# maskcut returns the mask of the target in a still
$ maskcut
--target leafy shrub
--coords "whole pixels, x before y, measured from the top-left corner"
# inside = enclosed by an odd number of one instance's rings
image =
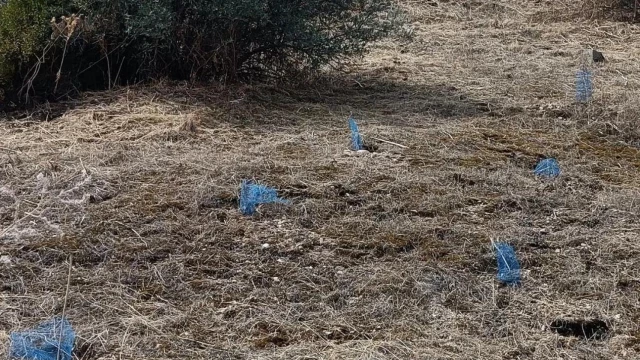
[[[0,86],[8,86],[25,67],[34,62],[37,57],[41,55],[50,29],[48,25],[52,15],[61,11],[60,7],[56,6],[54,1],[40,0],[10,0],[4,3],[0,2]]]
[[[295,71],[320,68],[324,65],[340,62],[350,56],[363,53],[369,43],[390,35],[402,25],[402,14],[391,0],[68,0],[62,1],[42,0],[0,0],[0,79],[5,87],[24,90],[25,79],[31,80],[27,89],[46,91],[61,89],[105,88],[118,83],[136,82],[156,77],[166,77],[184,80],[225,80],[234,81],[257,76],[281,76]],[[70,36],[51,36],[51,17],[71,13],[86,15],[86,26]]]

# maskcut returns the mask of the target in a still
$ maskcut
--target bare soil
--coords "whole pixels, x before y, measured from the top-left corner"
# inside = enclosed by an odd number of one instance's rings
[[[86,94],[57,117],[42,123],[38,115],[0,122],[0,352],[8,349],[10,332],[25,329],[64,311],[77,332],[76,357],[89,359],[640,359],[640,49],[640,27],[584,14],[579,2],[518,0],[480,1],[402,1],[411,16],[414,41],[386,41],[348,66],[347,74],[330,74],[308,85],[209,87],[163,84]],[[262,206],[253,218],[239,214],[237,200],[241,179],[253,179],[277,188],[293,205]],[[523,267],[522,287],[510,288],[498,283],[491,240],[511,243]],[[594,73],[594,97],[589,104],[574,103],[574,76],[583,65]],[[375,152],[357,155],[349,151],[348,115],[355,115],[367,143],[378,146]],[[563,168],[557,180],[538,179],[531,173],[539,157],[555,156]],[[603,52],[607,62],[592,64],[584,51],[593,47]],[[394,141],[407,149],[373,139]]]

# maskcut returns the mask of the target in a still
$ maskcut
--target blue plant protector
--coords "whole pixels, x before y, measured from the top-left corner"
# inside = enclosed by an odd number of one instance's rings
[[[57,317],[40,324],[35,328],[21,332],[10,333],[10,342],[9,359],[32,360],[72,360],[72,355],[75,339],[75,333],[70,324],[66,319]]]
[[[288,204],[289,201],[279,198],[275,189],[263,185],[257,184],[247,180],[243,180],[241,186],[239,205],[241,213],[245,215],[253,215],[260,204],[277,203]]]
[[[349,117],[349,125],[351,132],[351,149],[355,151],[364,150],[362,137],[359,131],[359,129],[355,120],[353,117]]]
[[[511,246],[505,243],[496,243],[494,246],[496,250],[496,255],[498,270],[497,276],[500,281],[511,286],[516,286],[520,284],[521,277],[520,270],[520,265],[514,250]]]
[[[556,159],[552,158],[547,158],[540,161],[537,165],[534,171],[535,175],[543,177],[552,178],[558,177],[561,172],[559,164]]]
[[[576,101],[582,103],[586,103],[591,99],[593,92],[592,73],[587,70],[579,70],[576,74]]]

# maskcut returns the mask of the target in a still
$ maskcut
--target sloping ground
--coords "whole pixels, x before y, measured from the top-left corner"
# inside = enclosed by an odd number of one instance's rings
[[[249,358],[314,359],[631,359],[640,357],[640,150],[639,146],[640,30],[636,25],[582,20],[560,2],[520,1],[453,3],[442,1],[405,3],[414,20],[415,41],[382,43],[368,56],[350,67],[350,75],[296,88],[242,87],[231,89],[159,85],[89,95],[53,122],[11,121],[0,124],[0,350],[8,348],[8,334],[65,312],[78,333],[77,356],[83,359]],[[292,206],[264,206],[254,218],[239,215],[236,199],[241,179],[253,178],[280,189],[283,196],[294,201]],[[490,239],[513,243],[523,268],[523,286],[513,289],[499,285]],[[594,101],[586,106],[573,104],[573,78],[591,45],[603,51],[608,61],[594,66]],[[603,339],[559,335],[549,328],[556,319],[604,321],[610,329]],[[353,111],[367,140],[379,146],[371,155],[355,156],[348,152],[347,116]],[[539,156],[557,156],[564,173],[555,181],[536,180],[531,171]],[[408,149],[374,141],[374,137],[406,145]]]

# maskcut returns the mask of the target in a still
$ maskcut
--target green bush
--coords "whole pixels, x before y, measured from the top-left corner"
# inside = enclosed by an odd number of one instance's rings
[[[24,72],[24,68],[33,63],[42,53],[47,37],[50,32],[49,23],[52,15],[61,12],[61,7],[55,5],[55,1],[39,0],[11,0],[0,4],[0,86],[7,87],[14,81],[16,76]]]
[[[24,86],[25,79],[33,80],[28,88],[41,93],[63,93],[69,89],[106,88],[116,84],[136,82],[159,77],[186,80],[218,80],[233,81],[260,76],[278,77],[302,70],[317,69],[327,64],[338,63],[350,56],[363,53],[371,42],[390,35],[401,26],[402,17],[392,0],[67,0],[63,1],[37,0],[0,0],[0,80],[5,87],[15,91]],[[71,14],[85,14],[86,26],[67,36],[51,36],[51,17]]]

